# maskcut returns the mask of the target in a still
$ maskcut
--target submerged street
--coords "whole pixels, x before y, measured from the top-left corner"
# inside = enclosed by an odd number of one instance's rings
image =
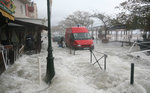
[[[122,45],[119,43],[111,42],[106,44],[102,43],[99,41],[95,42],[95,47],[94,51],[93,51],[97,58],[98,59],[102,56],[104,55],[100,53],[104,53],[108,55],[107,60],[107,66],[106,71],[100,69],[98,65],[94,64],[90,63],[90,54],[89,50],[79,50],[75,52],[75,56],[74,54],[70,54],[70,52],[69,48],[62,48],[58,47],[57,43],[53,42],[53,51],[55,70],[56,74],[49,87],[44,81],[44,80],[46,73],[46,68],[47,60],[46,62],[47,52],[47,38],[45,38],[46,34],[47,33],[43,33],[43,43],[42,50],[40,54],[27,55],[23,55],[22,57],[17,60],[15,64],[8,68],[8,70],[3,73],[0,77],[0,93],[149,93],[150,91],[150,65],[149,56],[148,56],[143,53],[134,54],[130,54],[126,51],[128,51],[130,47],[129,46],[119,47]],[[131,63],[135,63],[135,72],[134,76],[135,76],[134,80],[135,80],[133,85],[130,85],[130,67]],[[41,63],[41,72],[42,80],[41,85],[39,84],[38,67],[38,57]],[[104,68],[104,63],[103,59],[98,62],[100,63],[102,68]],[[93,59],[93,63],[95,62],[94,57]],[[138,46],[137,49],[135,50],[138,50]]]
[[[81,0],[42,0],[0,0],[0,93],[150,93],[150,10],[150,0]]]

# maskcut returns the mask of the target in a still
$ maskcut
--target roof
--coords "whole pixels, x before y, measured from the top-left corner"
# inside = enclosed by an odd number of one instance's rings
[[[116,25],[114,26],[109,28],[109,30],[113,30],[120,29],[126,29],[126,25]]]
[[[24,18],[15,18],[15,21],[12,21],[10,22],[18,25],[21,25],[25,27],[32,27],[36,26],[41,28],[45,30],[49,29],[48,28],[46,25],[46,22],[42,19],[38,19]]]
[[[24,25],[21,25],[13,23],[8,23],[8,26],[13,26],[18,27],[22,27]]]
[[[21,21],[27,22],[35,24],[44,25],[42,26],[47,26],[46,21],[47,23],[46,19],[40,19],[28,18],[23,18],[17,17],[14,19]]]

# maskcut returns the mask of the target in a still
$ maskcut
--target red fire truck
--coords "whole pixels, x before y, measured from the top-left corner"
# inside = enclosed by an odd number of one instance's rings
[[[72,28],[67,28],[66,31],[65,36],[65,40],[66,46],[71,47],[75,49],[91,49],[89,48],[94,49],[93,39],[92,38],[88,31],[88,29],[84,27],[70,27]]]

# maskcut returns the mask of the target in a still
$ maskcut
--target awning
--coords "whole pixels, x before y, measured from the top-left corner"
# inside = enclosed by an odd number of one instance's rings
[[[28,27],[29,28],[34,27],[38,27],[44,30],[47,30],[48,28],[45,24],[44,22],[43,24],[43,19],[38,19],[24,18],[15,18],[15,21],[11,21],[8,23],[13,23],[19,25],[21,26],[19,27]]]
[[[14,16],[6,12],[0,8],[0,11],[4,17],[6,17],[13,21],[15,20]]]

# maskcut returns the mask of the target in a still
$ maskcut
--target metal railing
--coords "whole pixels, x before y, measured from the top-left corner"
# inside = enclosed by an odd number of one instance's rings
[[[106,54],[99,52],[95,51],[93,52],[93,50],[91,49],[89,49],[90,53],[90,61],[93,65],[97,63],[100,69],[103,70],[103,69],[106,70],[106,60],[108,56]],[[103,66],[101,66],[99,61],[102,59],[104,58],[104,68],[101,67]],[[100,54],[102,54],[104,55],[99,58],[94,54],[94,52],[95,52],[96,52]],[[94,63],[92,62],[93,60],[92,61],[93,58],[94,57],[96,61]]]
[[[97,63],[100,69],[103,70],[103,69],[106,70],[106,61],[108,60],[106,60],[108,56],[104,53],[103,53],[96,51],[95,51],[90,48],[89,50],[90,52],[90,62],[94,65]],[[74,48],[70,47],[69,46],[70,54],[76,55],[75,54],[76,50]],[[103,66],[101,66],[99,61],[102,59],[104,59],[104,68],[101,67]],[[95,53],[95,52],[103,55],[103,57],[102,55],[99,59],[98,57],[100,56],[96,56]],[[94,57],[96,61],[93,63],[92,60],[93,62],[93,57]]]

